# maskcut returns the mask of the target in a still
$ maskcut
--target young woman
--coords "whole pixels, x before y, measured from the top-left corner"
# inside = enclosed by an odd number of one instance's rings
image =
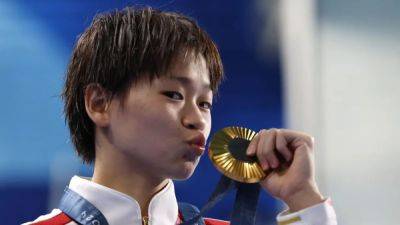
[[[92,178],[73,177],[64,197],[60,208],[27,224],[88,224],[137,225],[141,224],[164,225],[180,224],[182,217],[176,199],[172,179],[187,179],[192,175],[205,148],[205,144],[211,129],[211,109],[213,98],[223,77],[222,63],[216,46],[206,33],[192,20],[182,15],[145,8],[127,8],[120,11],[98,15],[77,42],[68,68],[63,95],[66,119],[70,130],[72,142],[79,156],[87,163],[94,163],[94,173]],[[264,170],[280,167],[274,148],[292,163],[284,174],[273,173],[260,182],[263,189],[286,203],[290,209],[277,217],[280,224],[311,224],[326,225],[336,224],[335,214],[329,200],[321,196],[314,178],[313,138],[307,134],[289,130],[272,129],[260,131],[247,148],[247,154],[256,156]],[[230,222],[205,218],[204,223],[209,225],[226,224]]]

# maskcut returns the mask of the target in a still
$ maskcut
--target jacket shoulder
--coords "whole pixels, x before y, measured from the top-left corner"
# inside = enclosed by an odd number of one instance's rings
[[[204,218],[204,221],[206,225],[228,225],[231,223],[228,221],[220,220],[216,219],[208,218]]]
[[[64,213],[60,210],[58,209],[54,209],[52,212],[46,215],[43,215],[39,217],[35,220],[30,222],[23,223],[22,225],[76,225],[76,223]]]

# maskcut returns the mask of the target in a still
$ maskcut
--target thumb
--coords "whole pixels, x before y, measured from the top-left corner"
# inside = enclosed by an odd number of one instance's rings
[[[246,154],[249,156],[254,156],[256,153],[257,148],[260,137],[260,135],[262,131],[262,129],[251,141],[246,151]]]

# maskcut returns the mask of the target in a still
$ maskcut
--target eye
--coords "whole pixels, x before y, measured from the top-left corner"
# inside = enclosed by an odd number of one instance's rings
[[[171,91],[170,91],[163,92],[164,95],[172,99],[177,100],[181,100],[183,99],[183,95],[178,92]]]
[[[212,109],[212,104],[208,102],[201,102],[200,105],[202,108],[210,110]]]

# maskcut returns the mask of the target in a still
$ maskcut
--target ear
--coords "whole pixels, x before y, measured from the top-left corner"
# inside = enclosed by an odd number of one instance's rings
[[[85,90],[85,95],[84,97],[85,101],[85,105],[86,111],[88,115],[95,124],[100,127],[106,127],[109,123],[109,105],[111,104],[110,97],[110,93],[106,90],[99,84],[92,83],[87,86]]]

